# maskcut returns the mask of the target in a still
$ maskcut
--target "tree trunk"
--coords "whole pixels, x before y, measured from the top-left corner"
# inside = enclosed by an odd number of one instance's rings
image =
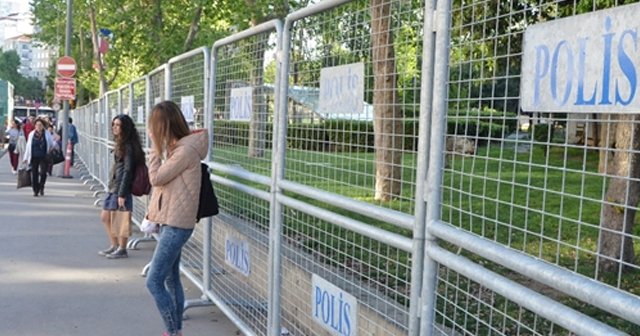
[[[640,126],[638,122],[640,118],[632,115],[622,115],[611,118],[620,120],[615,133],[615,146],[617,150],[613,156],[612,169],[609,174],[613,176],[610,180],[608,189],[605,196],[602,214],[599,242],[599,257],[599,267],[602,272],[617,272],[622,262],[633,263],[634,259],[633,241],[631,237],[639,197],[640,185],[636,179],[640,176],[640,155],[638,151],[640,147]]]
[[[108,90],[108,86],[105,74],[105,69],[103,60],[102,56],[99,51],[99,41],[96,20],[95,9],[91,3],[88,6],[90,23],[94,58],[98,68],[100,86],[100,90],[99,95],[101,98]]]
[[[376,171],[375,200],[387,201],[399,195],[401,190],[402,169],[401,165],[402,155],[402,111],[396,103],[396,85],[397,79],[395,65],[395,54],[391,29],[391,12],[390,0],[371,0],[372,36],[372,60],[374,79],[373,105],[374,109],[374,136]]]
[[[600,148],[599,155],[599,162],[598,169],[599,173],[604,174],[611,171],[613,162],[613,152],[610,150],[616,147],[616,131],[617,123],[612,122],[611,115],[605,115],[602,120],[593,122],[592,125],[599,125],[594,127],[599,130],[598,142],[593,142]],[[585,143],[588,145],[588,135],[586,135]]]
[[[263,66],[264,62],[265,52],[268,45],[268,37],[264,34],[258,34],[256,38],[255,44],[248,43],[244,48],[249,56],[252,66],[250,73],[250,82],[253,88],[253,110],[251,116],[249,130],[248,157],[260,158],[264,156],[266,144],[266,134],[267,112],[264,96],[265,93],[263,88],[264,80],[264,70]],[[254,12],[250,21],[253,28],[265,20],[258,12]],[[256,9],[256,5],[254,0],[245,0],[246,6],[250,9]]]
[[[193,42],[196,36],[199,29],[199,24],[203,9],[204,4],[204,0],[201,0],[197,5],[196,9],[195,9],[194,13],[188,34],[183,47],[184,52],[191,50]]]
[[[259,158],[265,155],[266,139],[267,111],[264,86],[264,68],[263,68],[265,52],[268,45],[267,35],[261,33],[255,37],[258,40],[253,44],[247,45],[246,48],[253,59],[251,73],[251,84],[253,88],[253,110],[251,116],[249,132],[249,144],[248,153],[249,157]]]

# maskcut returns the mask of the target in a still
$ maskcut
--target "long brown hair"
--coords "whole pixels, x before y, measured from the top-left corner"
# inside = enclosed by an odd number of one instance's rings
[[[159,155],[163,155],[167,147],[174,142],[190,134],[191,132],[181,110],[176,104],[171,101],[164,101],[155,105],[152,110],[149,121],[149,130],[153,138],[153,145],[155,152]]]
[[[115,142],[114,151],[118,160],[122,160],[126,153],[126,145],[129,144],[133,150],[133,157],[136,165],[145,162],[145,157],[142,148],[139,134],[132,119],[127,115],[121,114],[116,116],[112,120],[112,125],[116,120],[120,120],[120,135],[114,138]]]

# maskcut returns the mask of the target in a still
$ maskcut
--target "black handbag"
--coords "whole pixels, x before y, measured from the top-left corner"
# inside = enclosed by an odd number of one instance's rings
[[[212,183],[211,184],[209,169],[208,165],[201,163],[201,169],[202,173],[201,178],[201,185],[199,199],[199,204],[197,214],[197,222],[202,218],[210,217],[218,214],[219,210],[218,201],[214,191]]]
[[[63,162],[65,158],[60,149],[54,148],[53,150],[48,153],[46,158],[47,162],[48,162],[53,165]]]
[[[31,180],[31,171],[26,169],[20,169],[18,170],[17,179],[17,189],[31,186],[32,181]]]

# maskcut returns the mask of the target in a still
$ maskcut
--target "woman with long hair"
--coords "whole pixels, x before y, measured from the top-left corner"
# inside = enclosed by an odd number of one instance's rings
[[[13,119],[11,127],[8,132],[9,140],[9,145],[7,150],[10,158],[10,164],[12,168],[12,173],[16,175],[18,168],[18,164],[19,154],[16,150],[19,138],[22,131],[22,127],[20,121]]]
[[[115,211],[120,210],[132,211],[132,198],[131,189],[136,166],[144,163],[145,159],[144,152],[141,145],[140,137],[133,121],[128,115],[121,114],[112,119],[112,132],[114,141],[113,158],[108,186],[108,192],[103,203],[103,209],[101,213],[101,219],[111,244],[107,249],[97,252],[101,255],[111,259],[128,258],[126,247],[128,239],[128,235],[116,236],[112,231],[112,216]]]
[[[179,107],[169,100],[158,104],[152,109],[148,127],[148,135],[154,146],[149,155],[149,177],[153,190],[148,210],[147,219],[152,222],[160,224],[159,236],[152,260],[146,283],[148,289],[154,298],[167,331],[163,335],[168,336],[181,335],[184,295],[179,268],[182,248],[190,237],[195,226],[199,199],[201,179],[201,168],[200,161],[205,158],[208,150],[208,134],[206,130],[191,132]]]
[[[46,158],[47,154],[53,149],[55,145],[50,133],[46,129],[48,124],[43,118],[36,118],[34,122],[34,129],[29,135],[27,140],[25,153],[23,159],[23,163],[31,165],[32,189],[35,197],[39,196],[44,196],[44,189],[47,177],[47,173],[49,164]]]

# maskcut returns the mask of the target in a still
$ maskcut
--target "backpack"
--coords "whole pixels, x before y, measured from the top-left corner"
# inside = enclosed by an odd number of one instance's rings
[[[219,210],[218,201],[213,188],[210,177],[209,168],[207,164],[201,163],[201,185],[199,198],[199,202],[197,214],[197,222],[202,218],[209,217],[219,214]]]
[[[137,164],[134,174],[131,190],[131,194],[135,196],[140,196],[147,195],[151,192],[151,187],[148,174],[148,169],[145,163]]]

